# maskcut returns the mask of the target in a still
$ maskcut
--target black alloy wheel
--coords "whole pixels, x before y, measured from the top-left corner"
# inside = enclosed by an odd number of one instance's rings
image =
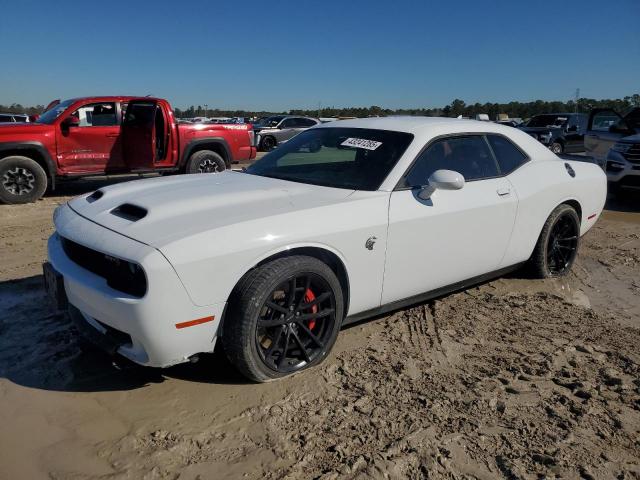
[[[336,320],[336,302],[334,294],[326,280],[314,273],[301,273],[293,276],[278,285],[270,294],[260,310],[255,333],[255,339],[260,357],[266,366],[279,373],[291,373],[312,363],[324,352],[333,334]]]
[[[229,360],[246,377],[257,382],[268,382],[316,366],[327,358],[339,334],[345,307],[343,287],[336,274],[328,264],[317,258],[304,255],[292,255],[274,259],[249,271],[238,283],[232,292],[221,328],[222,344]]]
[[[577,253],[579,233],[579,227],[576,223],[574,217],[567,212],[559,216],[551,228],[547,243],[547,267],[551,276],[556,276],[565,274],[572,265]]]
[[[271,136],[266,136],[262,139],[261,144],[261,150],[264,151],[269,151],[275,148],[276,144],[275,138]]]

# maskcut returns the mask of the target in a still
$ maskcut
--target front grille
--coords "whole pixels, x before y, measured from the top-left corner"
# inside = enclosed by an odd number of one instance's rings
[[[136,297],[142,297],[146,293],[147,287],[147,283],[145,275],[142,269],[139,265],[94,250],[81,245],[68,239],[61,237],[62,247],[69,259],[81,267],[105,279],[107,283],[111,288]]]
[[[630,162],[637,165],[640,165],[640,144],[634,144],[623,154],[624,158]]]

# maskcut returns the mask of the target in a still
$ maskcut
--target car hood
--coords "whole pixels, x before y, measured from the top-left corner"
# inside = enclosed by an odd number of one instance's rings
[[[640,133],[624,137],[619,140],[626,142],[627,143],[640,143]]]
[[[197,174],[145,179],[110,186],[99,189],[102,195],[87,195],[70,200],[69,206],[78,214],[100,225],[151,246],[161,248],[177,240],[206,231],[270,216],[340,202],[353,193],[353,190],[331,188],[262,177],[239,172],[229,171],[217,174]],[[123,208],[124,204],[134,206]]]

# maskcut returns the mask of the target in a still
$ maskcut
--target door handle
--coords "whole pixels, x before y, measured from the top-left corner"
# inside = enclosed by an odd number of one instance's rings
[[[117,133],[108,133],[107,132],[106,137],[113,138],[117,137],[121,134]]]
[[[508,196],[510,193],[510,188],[508,187],[501,187],[497,189],[497,194],[502,197],[503,196]]]

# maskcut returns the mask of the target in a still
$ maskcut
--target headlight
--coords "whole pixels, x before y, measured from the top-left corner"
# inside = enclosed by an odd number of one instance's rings
[[[615,143],[611,150],[621,153],[625,153],[631,148],[632,144],[617,142],[619,143]]]

